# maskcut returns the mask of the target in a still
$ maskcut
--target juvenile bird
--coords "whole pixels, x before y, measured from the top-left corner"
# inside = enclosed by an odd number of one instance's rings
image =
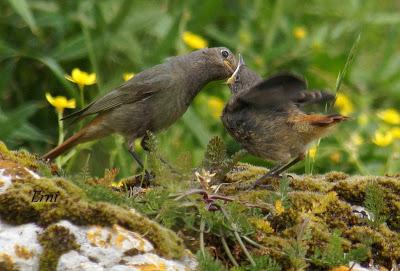
[[[233,95],[224,108],[221,119],[225,127],[232,137],[240,143],[249,153],[261,158],[277,162],[277,165],[266,174],[256,181],[254,186],[258,185],[264,180],[270,177],[276,176],[304,158],[308,147],[312,141],[324,136],[338,123],[347,119],[347,117],[337,114],[332,115],[308,114],[301,110],[302,105],[327,102],[335,99],[334,95],[320,91],[306,91],[307,85],[304,80],[290,74],[276,75],[264,80],[260,76],[245,65],[241,56],[237,68],[227,82]]]
[[[80,120],[88,116],[96,114],[94,119],[67,140],[44,155],[43,159],[53,159],[78,144],[107,136],[114,133],[119,133],[127,139],[130,152],[139,165],[144,167],[134,149],[134,140],[142,137],[142,146],[146,149],[145,143],[147,131],[156,132],[169,127],[183,115],[194,98],[205,85],[211,81],[226,79],[232,74],[236,66],[236,59],[229,49],[222,47],[215,47],[198,50],[183,56],[172,57],[166,63],[157,65],[142,72],[99,99],[94,101],[82,109],[63,118],[75,121]]]

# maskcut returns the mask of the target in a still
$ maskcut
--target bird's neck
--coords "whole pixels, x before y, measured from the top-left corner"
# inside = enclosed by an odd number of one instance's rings
[[[223,74],[221,74],[221,68],[207,59],[204,54],[197,54],[184,56],[178,60],[177,66],[180,67],[176,70],[180,70],[179,74],[187,92],[184,94],[190,96],[190,98],[194,98],[208,82],[221,79],[223,78]]]

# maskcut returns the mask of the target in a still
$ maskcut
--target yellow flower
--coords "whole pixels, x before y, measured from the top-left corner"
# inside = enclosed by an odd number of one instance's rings
[[[392,133],[388,132],[384,133],[382,132],[376,131],[374,136],[373,143],[381,147],[385,147],[391,144],[393,140],[393,136]]]
[[[285,209],[282,204],[282,201],[280,200],[276,200],[274,206],[275,206],[275,210],[278,215],[282,214],[285,210]]]
[[[75,99],[73,99],[67,100],[67,98],[63,96],[59,96],[53,97],[50,93],[46,93],[46,98],[49,103],[57,110],[57,112],[61,113],[63,112],[65,108],[70,108],[72,109],[76,107],[76,104]]]
[[[124,81],[127,81],[134,77],[136,75],[133,73],[123,73],[123,77]]]
[[[317,145],[315,145],[311,147],[308,151],[308,153],[309,157],[313,159],[314,160],[316,156],[317,150]]]
[[[339,112],[343,115],[348,115],[353,112],[353,105],[351,101],[345,94],[339,93],[338,93],[336,98],[335,105],[339,110]]]
[[[350,269],[351,268],[342,265],[342,266],[332,268],[328,271],[349,271]]]
[[[188,31],[185,31],[182,36],[182,39],[185,44],[194,49],[199,49],[204,48],[208,46],[208,42],[203,38],[200,36]]]
[[[218,119],[221,115],[224,106],[224,102],[220,98],[213,96],[208,99],[208,106],[211,110],[211,113],[214,118]]]
[[[307,32],[305,28],[303,27],[296,27],[293,29],[293,33],[294,37],[298,40],[301,40],[305,38],[307,34]]]
[[[391,128],[389,131],[389,132],[395,140],[396,139],[400,139],[400,127],[393,127],[395,128]]]
[[[65,77],[66,79],[79,85],[80,88],[82,88],[86,85],[92,85],[96,83],[96,74],[94,73],[88,74],[87,72],[83,71],[82,71],[78,68],[74,68],[71,73],[71,77],[70,75],[65,75]]]
[[[384,121],[390,124],[394,124],[396,125],[400,124],[400,114],[397,110],[393,108],[389,108],[389,109],[384,110],[377,113],[377,116]]]

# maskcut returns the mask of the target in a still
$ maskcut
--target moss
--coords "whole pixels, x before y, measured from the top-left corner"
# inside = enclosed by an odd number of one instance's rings
[[[280,179],[270,179],[271,190],[255,189],[248,191],[249,185],[266,172],[265,168],[240,163],[224,178],[224,185],[220,187],[219,194],[228,195],[236,200],[253,206],[231,215],[238,216],[245,213],[245,217],[231,217],[235,222],[245,218],[249,222],[253,222],[254,230],[246,231],[246,235],[261,245],[253,247],[249,245],[248,248],[253,255],[269,255],[281,264],[284,269],[291,268],[287,249],[294,245],[305,246],[306,258],[311,259],[316,250],[323,250],[335,230],[340,230],[342,239],[341,248],[345,253],[366,244],[370,249],[369,259],[389,268],[391,261],[400,259],[400,176],[352,176],[339,172],[333,172],[323,175],[292,175],[290,179],[290,192],[281,193]],[[10,223],[17,224],[31,222],[47,227],[60,220],[65,219],[79,225],[94,225],[111,226],[116,224],[141,234],[154,244],[156,251],[167,258],[180,258],[184,252],[182,240],[173,232],[135,212],[130,210],[128,206],[137,206],[150,215],[154,215],[152,208],[144,208],[139,201],[133,202],[123,194],[111,190],[103,185],[95,185],[82,182],[76,179],[72,182],[62,178],[42,178],[37,180],[26,174],[26,178],[14,179],[11,187],[4,193],[0,195],[0,216]],[[383,212],[387,219],[386,223],[373,228],[369,226],[365,218],[360,217],[353,213],[352,205],[364,205],[366,188],[371,181],[377,183],[384,193],[386,205]],[[32,192],[35,188],[60,193],[59,201],[55,203],[31,203]],[[184,217],[181,222],[187,222],[188,227],[184,226],[179,230],[186,240],[197,240],[198,232],[192,228],[197,226],[196,216],[190,216],[195,221],[185,221]],[[226,236],[233,252],[241,261],[243,256],[234,238],[227,231]],[[206,236],[207,246],[213,246],[223,254],[223,249],[218,236]],[[18,158],[28,156],[7,154],[12,160],[4,160],[13,168],[20,166]],[[284,194],[286,203],[283,212],[276,212],[274,204],[277,200],[281,200]],[[299,229],[304,224],[304,230],[309,230],[311,234],[296,244],[296,239],[299,235]],[[158,197],[142,197],[155,204]],[[168,204],[170,199],[167,192],[163,204]],[[254,205],[261,207],[253,212]],[[169,180],[167,175],[160,177]],[[316,267],[310,262],[310,268]],[[177,206],[175,201],[172,206]]]
[[[8,174],[14,176],[12,185],[6,191],[0,195],[0,217],[10,224],[21,224],[33,222],[45,227],[64,219],[68,220],[77,225],[95,225],[110,226],[117,224],[143,235],[154,244],[156,251],[163,256],[170,258],[180,258],[184,253],[184,246],[182,240],[172,231],[164,228],[158,224],[135,212],[129,211],[127,207],[121,207],[103,202],[93,202],[89,200],[84,190],[72,182],[62,178],[47,178],[35,179],[22,167],[27,166],[34,169],[39,167],[40,161],[35,161],[33,156],[25,152],[16,152],[8,151],[4,144],[0,143],[0,155],[4,159],[0,161],[7,164]],[[58,193],[57,202],[32,202],[33,195],[35,190],[39,190],[45,193]],[[106,194],[113,195],[114,199],[122,199],[123,197],[108,189],[101,187],[102,191]],[[124,200],[120,200],[120,204],[127,202],[126,197]],[[20,172],[12,172],[14,169],[21,170]],[[25,175],[21,175],[22,171],[28,173]],[[14,178],[17,174],[20,178]],[[96,187],[100,186],[91,186],[91,188]]]
[[[399,234],[388,229],[385,225],[381,225],[378,230],[371,229],[370,227],[364,226],[355,226],[346,230],[343,234],[346,238],[352,242],[368,243],[372,249],[372,253],[375,263],[379,264],[383,266],[390,266],[387,264],[393,261],[398,261],[400,258],[400,236]]]
[[[371,244],[372,251],[368,257],[383,266],[390,267],[392,261],[400,259],[399,251],[400,245],[399,241],[400,191],[400,176],[352,176],[339,172],[331,172],[325,175],[305,176],[293,174],[290,179],[291,192],[289,194],[290,207],[281,214],[274,214],[273,206],[266,210],[269,223],[275,232],[267,235],[262,229],[257,229],[255,237],[264,248],[257,250],[256,254],[270,255],[284,266],[288,267],[285,252],[289,241],[296,236],[296,227],[303,221],[305,216],[310,218],[309,228],[311,232],[311,236],[307,242],[307,257],[311,257],[316,249],[323,249],[334,230],[339,229],[342,233],[343,240],[342,244],[344,253],[361,246],[365,243],[366,236],[372,236],[374,240]],[[265,170],[245,164],[241,164],[228,175],[231,186],[221,187],[221,191],[232,196],[236,195],[241,201],[262,205],[261,203],[270,202],[279,195],[279,180],[275,179],[268,180],[272,187],[272,191],[258,189],[250,191],[237,191],[241,187],[256,180]],[[352,213],[352,205],[364,205],[366,187],[372,181],[376,182],[384,192],[387,207],[383,212],[388,217],[386,227],[384,223],[376,229],[367,226],[366,220]]]
[[[18,164],[23,167],[26,167],[30,169],[35,170],[41,167],[39,164],[44,164],[44,163],[38,160],[37,156],[34,155],[24,150],[18,151],[10,151],[3,142],[0,141],[0,157],[4,160],[9,160],[14,162]]]
[[[117,206],[102,202],[88,202],[85,195],[82,190],[69,181],[57,178],[53,179],[44,178],[40,179],[19,180],[14,182],[12,186],[4,193],[0,195],[0,216],[9,223],[18,224],[33,222],[43,226],[47,226],[58,221],[65,219],[70,221],[78,225],[95,225],[110,226],[118,224],[128,229],[142,234],[154,244],[156,249],[160,254],[170,258],[178,258],[183,255],[184,247],[181,239],[176,234],[169,230],[162,227],[158,224],[138,214]],[[32,202],[32,197],[34,189],[49,192],[59,192],[59,196],[57,202]]]
[[[62,254],[66,253],[71,250],[76,250],[80,248],[80,247],[76,242],[75,236],[66,228],[62,226],[56,225],[50,225],[38,238],[38,239],[43,248],[43,252],[40,257],[39,271],[51,271],[56,270],[57,265],[59,259]]]
[[[343,180],[349,177],[348,175],[342,172],[338,172],[334,171],[326,174],[324,176],[325,181],[330,182],[336,182],[340,180]]]

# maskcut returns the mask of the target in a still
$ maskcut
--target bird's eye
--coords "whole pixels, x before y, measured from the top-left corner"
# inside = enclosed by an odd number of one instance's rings
[[[227,58],[229,56],[229,52],[226,50],[222,50],[221,53],[224,58]]]

